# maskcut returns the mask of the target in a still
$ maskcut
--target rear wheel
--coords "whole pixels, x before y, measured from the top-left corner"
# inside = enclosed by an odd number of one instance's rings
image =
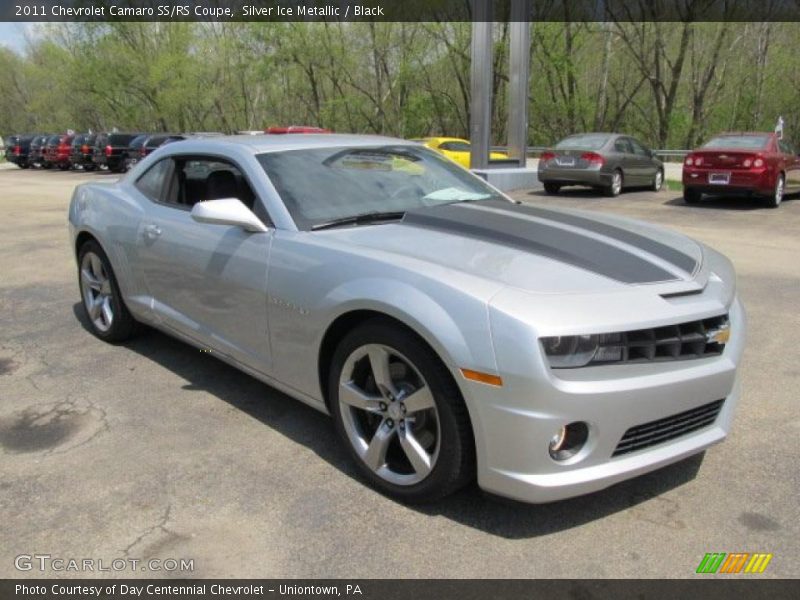
[[[558,194],[561,188],[559,184],[551,182],[544,182],[544,188],[547,194],[555,195]]]
[[[685,187],[683,192],[683,196],[685,203],[690,204],[695,204],[699,202],[701,198],[702,194],[698,190],[689,187]]]
[[[134,330],[136,322],[124,304],[115,276],[107,256],[96,241],[88,241],[80,247],[78,258],[79,270],[79,281],[84,310],[92,332],[102,340],[110,342],[120,342],[129,338]]]
[[[604,190],[605,195],[611,197],[616,197],[621,193],[623,185],[623,173],[619,170],[615,170],[612,175],[612,179],[611,182]]]
[[[474,476],[474,444],[467,412],[459,391],[449,372],[432,350],[414,334],[387,321],[376,319],[362,324],[345,337],[334,354],[328,385],[335,427],[361,472],[379,490],[402,501],[416,503],[435,501],[460,488]]]
[[[27,163],[18,163],[18,167],[22,169],[27,169],[31,166]]]
[[[767,198],[767,206],[770,208],[778,208],[782,201],[784,195],[785,189],[785,180],[783,174],[779,174],[777,178],[774,190],[772,196]]]

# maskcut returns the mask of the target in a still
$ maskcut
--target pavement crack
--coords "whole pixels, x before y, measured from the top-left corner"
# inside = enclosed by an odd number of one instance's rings
[[[130,551],[146,538],[152,534],[160,532],[169,535],[176,535],[167,526],[171,516],[172,507],[172,503],[167,505],[167,506],[160,520],[142,533],[130,544],[123,550],[123,556],[130,557]]]

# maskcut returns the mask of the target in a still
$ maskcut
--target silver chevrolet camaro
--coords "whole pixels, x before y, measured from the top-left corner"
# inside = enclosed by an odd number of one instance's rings
[[[745,314],[736,294],[732,264],[719,253],[682,235],[632,220],[516,203],[461,167],[419,145],[390,137],[324,135],[250,136],[183,141],[161,147],[116,184],[88,183],[76,188],[69,209],[70,234],[86,316],[94,335],[111,343],[126,340],[141,322],[180,338],[333,417],[335,427],[364,476],[381,491],[409,503],[436,500],[474,479],[488,492],[528,502],[547,502],[594,491],[697,453],[727,436],[739,394],[737,370],[744,344]]]

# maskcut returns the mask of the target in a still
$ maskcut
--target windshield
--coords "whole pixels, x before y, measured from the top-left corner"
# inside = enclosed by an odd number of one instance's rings
[[[587,134],[567,137],[555,145],[555,149],[576,149],[597,150],[602,148],[608,141],[611,136],[604,134]]]
[[[501,197],[498,193],[473,175],[427,148],[413,145],[374,147],[343,147],[297,150],[262,154],[257,157],[299,228],[305,229],[334,220],[371,213],[400,212],[422,207],[464,201],[478,201]]]
[[[768,135],[741,135],[737,136],[718,136],[713,138],[702,147],[709,148],[748,149],[752,150],[763,149],[768,145],[770,138]]]

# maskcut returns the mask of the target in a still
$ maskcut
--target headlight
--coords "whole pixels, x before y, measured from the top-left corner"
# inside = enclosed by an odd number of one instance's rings
[[[621,333],[613,333],[598,335],[558,336],[540,338],[551,368],[571,368],[582,367],[592,363],[605,363],[621,361],[623,357],[623,338]]]
[[[545,353],[548,357],[551,367],[556,368],[571,368],[584,366],[592,361],[599,348],[599,335],[580,335],[578,336],[555,336],[542,338],[542,342]]]

